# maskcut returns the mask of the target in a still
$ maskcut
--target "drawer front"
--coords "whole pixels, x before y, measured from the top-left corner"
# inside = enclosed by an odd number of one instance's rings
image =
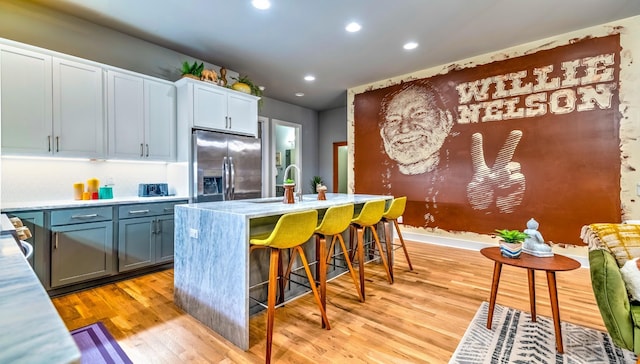
[[[119,219],[135,218],[138,217],[153,216],[169,214],[174,214],[174,205],[179,204],[186,203],[186,201],[173,201],[175,202],[155,203],[138,204],[119,206]]]
[[[83,223],[105,221],[110,221],[113,217],[113,207],[96,207],[94,208],[81,208],[75,209],[53,210],[51,213],[51,225],[53,226],[74,224]]]

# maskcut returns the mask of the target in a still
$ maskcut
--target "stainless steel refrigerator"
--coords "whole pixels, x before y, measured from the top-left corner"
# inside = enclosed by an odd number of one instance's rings
[[[257,138],[200,130],[194,130],[192,137],[192,148],[190,168],[190,196],[192,202],[201,202],[244,199],[261,197],[262,187],[262,166],[261,139]]]

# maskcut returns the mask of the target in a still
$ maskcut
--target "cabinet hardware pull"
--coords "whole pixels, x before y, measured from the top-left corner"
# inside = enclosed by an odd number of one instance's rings
[[[170,208],[164,208],[164,211],[167,212],[173,212],[174,208],[172,207]]]
[[[84,219],[98,217],[98,214],[94,214],[96,213],[92,214],[78,215],[72,215],[71,218],[74,219]]]
[[[149,144],[146,144],[146,157],[149,157]]]
[[[231,117],[227,118],[229,119],[229,127],[231,130],[232,126],[232,118]]]
[[[157,232],[155,233],[159,234],[162,233],[162,225],[160,221],[161,220],[156,220]]]
[[[149,212],[151,210],[146,209],[144,210],[131,210],[130,209],[129,214],[145,214]]]
[[[51,142],[52,144],[51,135],[48,135],[48,152],[51,152],[52,151],[52,147]]]
[[[156,229],[157,231],[156,221],[154,221],[156,220],[152,221],[152,229],[151,233],[153,234],[157,234],[157,233]]]
[[[56,137],[56,152],[59,152],[59,138],[61,137],[57,136]]]
[[[140,157],[143,157],[144,155],[144,146],[142,142],[140,145]]]
[[[226,128],[230,127],[228,126],[229,124],[229,120],[228,116],[225,116],[225,128]]]
[[[54,249],[57,249],[58,247],[58,238],[59,234],[60,233],[56,232],[54,234]]]

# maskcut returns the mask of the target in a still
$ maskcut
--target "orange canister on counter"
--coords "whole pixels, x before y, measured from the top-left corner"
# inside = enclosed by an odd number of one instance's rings
[[[99,190],[99,180],[96,178],[91,178],[87,180],[87,193],[88,191],[91,195],[92,194],[95,192],[97,193]]]
[[[74,195],[74,199],[77,200],[81,200],[83,199],[84,187],[84,183],[79,183],[81,182],[77,183],[74,183],[73,185]]]

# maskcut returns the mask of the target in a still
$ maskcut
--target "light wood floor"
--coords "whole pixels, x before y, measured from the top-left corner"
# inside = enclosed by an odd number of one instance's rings
[[[380,265],[367,264],[367,302],[359,303],[350,276],[344,275],[328,284],[328,313],[332,328],[328,331],[320,328],[320,318],[312,296],[308,295],[276,310],[273,357],[276,363],[447,363],[480,304],[489,298],[493,264],[476,251],[465,250],[408,242],[414,271],[408,271],[402,252],[397,250],[395,284],[389,285]],[[251,319],[251,346],[249,352],[242,351],[173,305],[173,270],[169,270],[53,299],[54,304],[70,330],[100,321],[105,324],[134,363],[264,363],[265,347],[265,315],[259,314]],[[592,292],[588,269],[557,273],[561,320],[605,331]],[[528,311],[529,307],[526,271],[504,265],[497,303]],[[543,273],[536,273],[538,315],[551,316],[546,280]]]

